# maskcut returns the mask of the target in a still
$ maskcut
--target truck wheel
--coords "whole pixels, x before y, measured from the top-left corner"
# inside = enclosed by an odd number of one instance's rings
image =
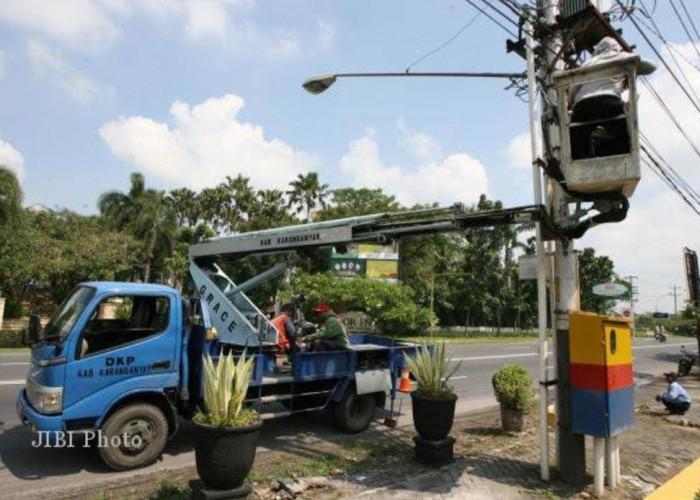
[[[168,433],[168,422],[162,411],[152,404],[141,403],[130,405],[120,409],[110,416],[101,429],[103,443],[98,441],[98,448],[101,459],[111,468],[117,470],[126,470],[140,467],[155,461],[161,454],[166,444]]]
[[[354,388],[349,388],[341,401],[335,404],[333,410],[333,415],[336,426],[344,432],[353,434],[361,432],[368,427],[375,413],[375,396],[371,394],[357,395]]]

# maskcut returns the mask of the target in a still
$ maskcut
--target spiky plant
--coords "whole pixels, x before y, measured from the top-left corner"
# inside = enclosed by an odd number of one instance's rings
[[[227,427],[236,427],[249,425],[258,421],[259,417],[255,411],[242,408],[247,393],[254,365],[254,356],[246,357],[245,350],[236,362],[230,352],[226,355],[221,354],[215,364],[208,353],[203,357],[204,375],[204,411],[199,411],[195,416],[195,421],[212,425]]]
[[[407,365],[416,379],[417,383],[417,394],[429,397],[443,397],[447,398],[453,395],[452,389],[448,384],[449,380],[459,368],[461,366],[461,362],[456,365],[448,372],[448,365],[451,360],[446,358],[445,351],[445,343],[440,343],[435,346],[433,352],[425,345],[418,348],[414,356],[406,355],[406,361]]]

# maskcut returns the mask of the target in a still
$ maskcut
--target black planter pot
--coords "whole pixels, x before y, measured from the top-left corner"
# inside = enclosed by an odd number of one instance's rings
[[[451,430],[454,418],[457,397],[454,393],[448,398],[442,398],[422,396],[414,392],[411,393],[414,425],[421,438],[430,441],[436,441],[445,439]]]
[[[194,422],[196,429],[196,439],[195,454],[197,473],[208,488],[222,490],[228,490],[240,487],[251,470],[254,462],[259,435],[259,431],[262,426],[262,421],[245,427],[218,427]]]

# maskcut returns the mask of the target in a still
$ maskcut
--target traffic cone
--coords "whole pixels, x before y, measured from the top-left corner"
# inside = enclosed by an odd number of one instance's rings
[[[413,389],[411,381],[409,377],[410,371],[407,367],[402,370],[399,388],[398,390],[399,392],[408,393],[412,392]]]

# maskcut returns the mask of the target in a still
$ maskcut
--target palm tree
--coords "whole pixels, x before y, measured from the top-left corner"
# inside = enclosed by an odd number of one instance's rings
[[[328,195],[328,184],[320,184],[318,173],[310,171],[307,175],[298,174],[297,178],[289,183],[292,189],[285,192],[288,196],[288,209],[296,204],[296,213],[299,214],[306,210],[306,221],[310,223],[312,210],[318,205],[325,209],[326,205],[326,198]]]
[[[23,194],[17,178],[14,172],[7,167],[0,165],[0,228],[4,228],[18,225],[21,221],[23,216],[22,205]]]
[[[192,227],[196,226],[197,223],[200,218],[200,210],[198,197],[197,193],[187,188],[179,188],[171,191],[168,197],[169,201],[177,212],[179,225],[185,225],[185,223]]]
[[[141,239],[145,245],[145,257],[144,282],[149,282],[154,261],[159,257],[166,258],[172,254],[179,228],[176,211],[169,202],[164,191],[149,190],[136,200],[137,216],[130,225],[134,235]]]
[[[116,190],[103,193],[99,198],[98,203],[98,207],[101,215],[115,228],[121,230],[128,226],[136,217],[138,213],[138,199],[142,197],[146,193],[144,176],[141,173],[135,172],[130,175],[130,188],[127,194]]]

